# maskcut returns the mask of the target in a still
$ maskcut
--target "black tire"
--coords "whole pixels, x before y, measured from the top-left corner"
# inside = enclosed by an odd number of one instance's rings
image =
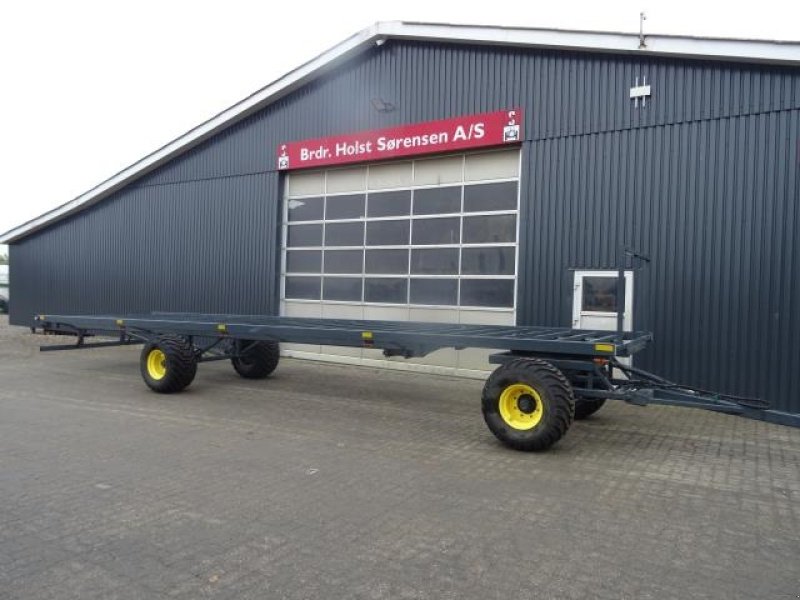
[[[245,349],[245,353],[231,359],[232,364],[237,373],[243,378],[252,379],[263,379],[270,375],[278,365],[280,357],[280,351],[278,342],[259,341],[257,342],[242,340],[239,342],[241,348]]]
[[[582,420],[587,418],[597,412],[605,403],[607,399],[601,398],[599,399],[576,399],[575,404],[575,414],[574,416],[575,420]]]
[[[546,361],[535,359],[518,359],[504,364],[494,371],[487,380],[482,394],[482,409],[484,418],[490,430],[503,443],[517,450],[538,451],[547,449],[563,437],[573,422],[575,403],[571,386],[562,372]],[[516,407],[516,421],[513,414],[509,419],[509,403]],[[532,412],[527,412],[530,406],[522,406],[523,400],[534,405]],[[529,394],[524,390],[533,390]],[[513,395],[522,390],[518,396]]]
[[[140,370],[145,383],[155,392],[167,394],[179,392],[191,384],[196,374],[197,368],[197,358],[191,344],[184,337],[173,335],[162,335],[148,342],[144,347],[140,356]]]

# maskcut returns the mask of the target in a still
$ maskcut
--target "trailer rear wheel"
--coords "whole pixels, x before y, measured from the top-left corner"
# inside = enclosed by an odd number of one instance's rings
[[[270,375],[278,365],[280,357],[280,351],[278,342],[261,341],[255,342],[244,340],[239,341],[241,348],[245,349],[244,353],[231,359],[234,368],[241,377],[251,379],[261,379]]]
[[[582,420],[587,418],[597,412],[605,403],[607,399],[601,398],[597,399],[576,399],[575,404],[575,420]]]
[[[193,347],[184,337],[173,335],[162,335],[148,342],[144,347],[140,356],[140,370],[145,383],[153,390],[159,393],[176,393],[190,385],[196,375],[197,367],[197,361]]]
[[[572,388],[564,375],[550,363],[537,359],[520,359],[506,363],[494,371],[487,380],[483,390],[482,403],[483,416],[489,428],[496,437],[508,446],[519,450],[534,451],[547,449],[558,441],[568,430],[574,418],[575,404]]]

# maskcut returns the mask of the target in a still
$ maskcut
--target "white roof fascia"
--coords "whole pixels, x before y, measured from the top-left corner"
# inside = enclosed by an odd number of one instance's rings
[[[249,115],[267,106],[353,55],[387,39],[407,39],[433,42],[477,44],[558,49],[643,55],[668,56],[698,59],[800,65],[800,42],[707,38],[645,34],[645,48],[640,48],[639,34],[443,24],[392,22],[381,22],[359,32],[245,99],[222,112],[130,166],[73,200],[0,235],[0,243],[10,243],[98,202],[125,185],[151,171]]]
[[[527,47],[538,47],[646,55],[656,55],[713,60],[725,60],[747,62],[767,62],[779,64],[800,65],[800,41],[780,41],[697,37],[685,36],[645,34],[645,48],[640,48],[640,35],[633,33],[598,32],[591,31],[544,29],[392,22],[378,23],[379,33],[388,38],[495,45],[505,45]]]

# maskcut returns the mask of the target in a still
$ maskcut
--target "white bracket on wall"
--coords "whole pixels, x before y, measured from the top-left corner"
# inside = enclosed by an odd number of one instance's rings
[[[643,109],[646,105],[646,98],[651,95],[651,86],[646,83],[646,76],[643,76],[643,80],[642,85],[639,85],[639,78],[637,75],[636,79],[635,86],[630,88],[630,98],[634,100],[634,106],[638,108],[640,97],[641,99]]]

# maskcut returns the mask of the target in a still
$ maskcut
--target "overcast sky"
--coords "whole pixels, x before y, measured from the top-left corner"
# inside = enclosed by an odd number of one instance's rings
[[[761,0],[757,2],[739,3],[673,0],[553,2],[437,2],[433,0],[304,2],[284,1],[97,1],[3,2],[0,11],[0,119],[0,233],[73,198],[216,113],[358,31],[379,20],[406,20],[637,32],[639,11],[647,12],[646,32],[711,36],[795,40],[800,38],[800,1]]]

